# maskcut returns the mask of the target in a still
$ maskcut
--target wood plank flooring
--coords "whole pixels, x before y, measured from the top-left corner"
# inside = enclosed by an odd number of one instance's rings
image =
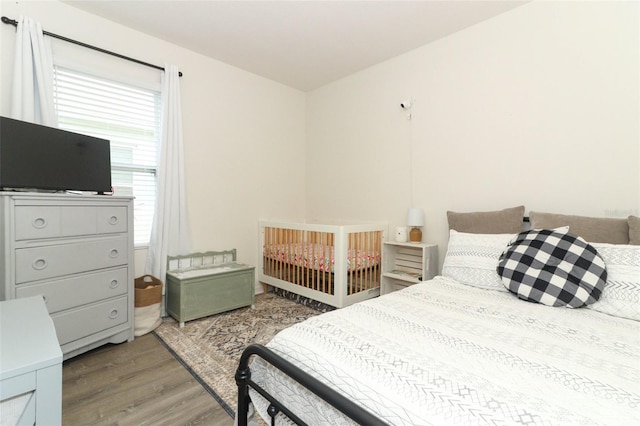
[[[152,334],[135,338],[132,342],[115,345],[107,345],[65,361],[63,365],[63,426],[81,425],[209,425],[222,426],[233,425],[233,420],[215,400]]]

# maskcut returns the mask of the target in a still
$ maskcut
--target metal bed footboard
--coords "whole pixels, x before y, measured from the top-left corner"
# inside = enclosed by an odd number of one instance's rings
[[[251,373],[249,365],[250,358],[254,355],[258,356],[306,388],[360,425],[382,426],[387,424],[369,412],[283,358],[264,346],[257,344],[251,344],[243,352],[235,375],[235,379],[238,386],[238,403],[236,415],[238,426],[247,426],[249,405],[250,401],[249,388],[253,389],[269,402],[268,413],[271,418],[271,425],[275,426],[275,416],[281,412],[298,425],[307,425],[301,419],[259,385],[251,380]]]

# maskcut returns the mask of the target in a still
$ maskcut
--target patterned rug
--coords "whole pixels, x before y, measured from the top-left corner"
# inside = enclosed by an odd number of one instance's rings
[[[208,391],[215,398],[231,417],[235,417],[235,409],[237,397],[237,389],[234,376],[241,354],[245,347],[253,343],[266,344],[278,331],[322,312],[303,304],[269,293],[256,295],[254,310],[248,307],[187,322],[183,328],[171,317],[165,318],[160,326],[153,332],[175,356]]]

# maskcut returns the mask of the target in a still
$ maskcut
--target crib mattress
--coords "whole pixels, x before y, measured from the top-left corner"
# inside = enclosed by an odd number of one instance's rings
[[[264,256],[270,259],[292,265],[316,270],[322,272],[334,272],[335,256],[335,251],[333,246],[314,243],[292,243],[290,244],[273,244],[264,246]],[[381,256],[379,252],[373,252],[362,250],[348,249],[347,266],[347,271],[357,271],[373,267],[380,263]]]

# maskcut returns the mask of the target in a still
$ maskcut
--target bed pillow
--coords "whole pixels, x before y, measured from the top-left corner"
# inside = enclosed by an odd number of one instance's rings
[[[531,229],[550,229],[570,225],[571,233],[580,237],[589,242],[593,242],[619,244],[629,244],[629,227],[627,219],[603,218],[536,212],[532,211],[529,213]]]
[[[577,308],[596,302],[600,298],[606,282],[607,274],[605,264],[594,247],[578,236],[568,233],[550,229],[537,229],[519,233],[500,257],[497,270],[505,287],[521,299],[550,306],[562,306]]]
[[[442,271],[442,275],[467,285],[491,290],[506,291],[496,270],[499,257],[516,234],[512,233],[506,234],[478,234],[466,233],[450,230],[450,237]]]
[[[464,213],[448,211],[447,216],[450,230],[455,230],[459,232],[482,234],[503,234],[510,233],[514,234],[523,230],[523,224],[524,206],[519,206],[498,211],[482,212],[474,212]]]
[[[604,261],[607,269],[607,281],[600,299],[587,308],[614,316],[633,320],[640,321],[640,245],[618,245],[602,243],[592,243]]]
[[[636,216],[628,216],[629,236],[629,244],[634,245],[640,245],[640,217]]]

